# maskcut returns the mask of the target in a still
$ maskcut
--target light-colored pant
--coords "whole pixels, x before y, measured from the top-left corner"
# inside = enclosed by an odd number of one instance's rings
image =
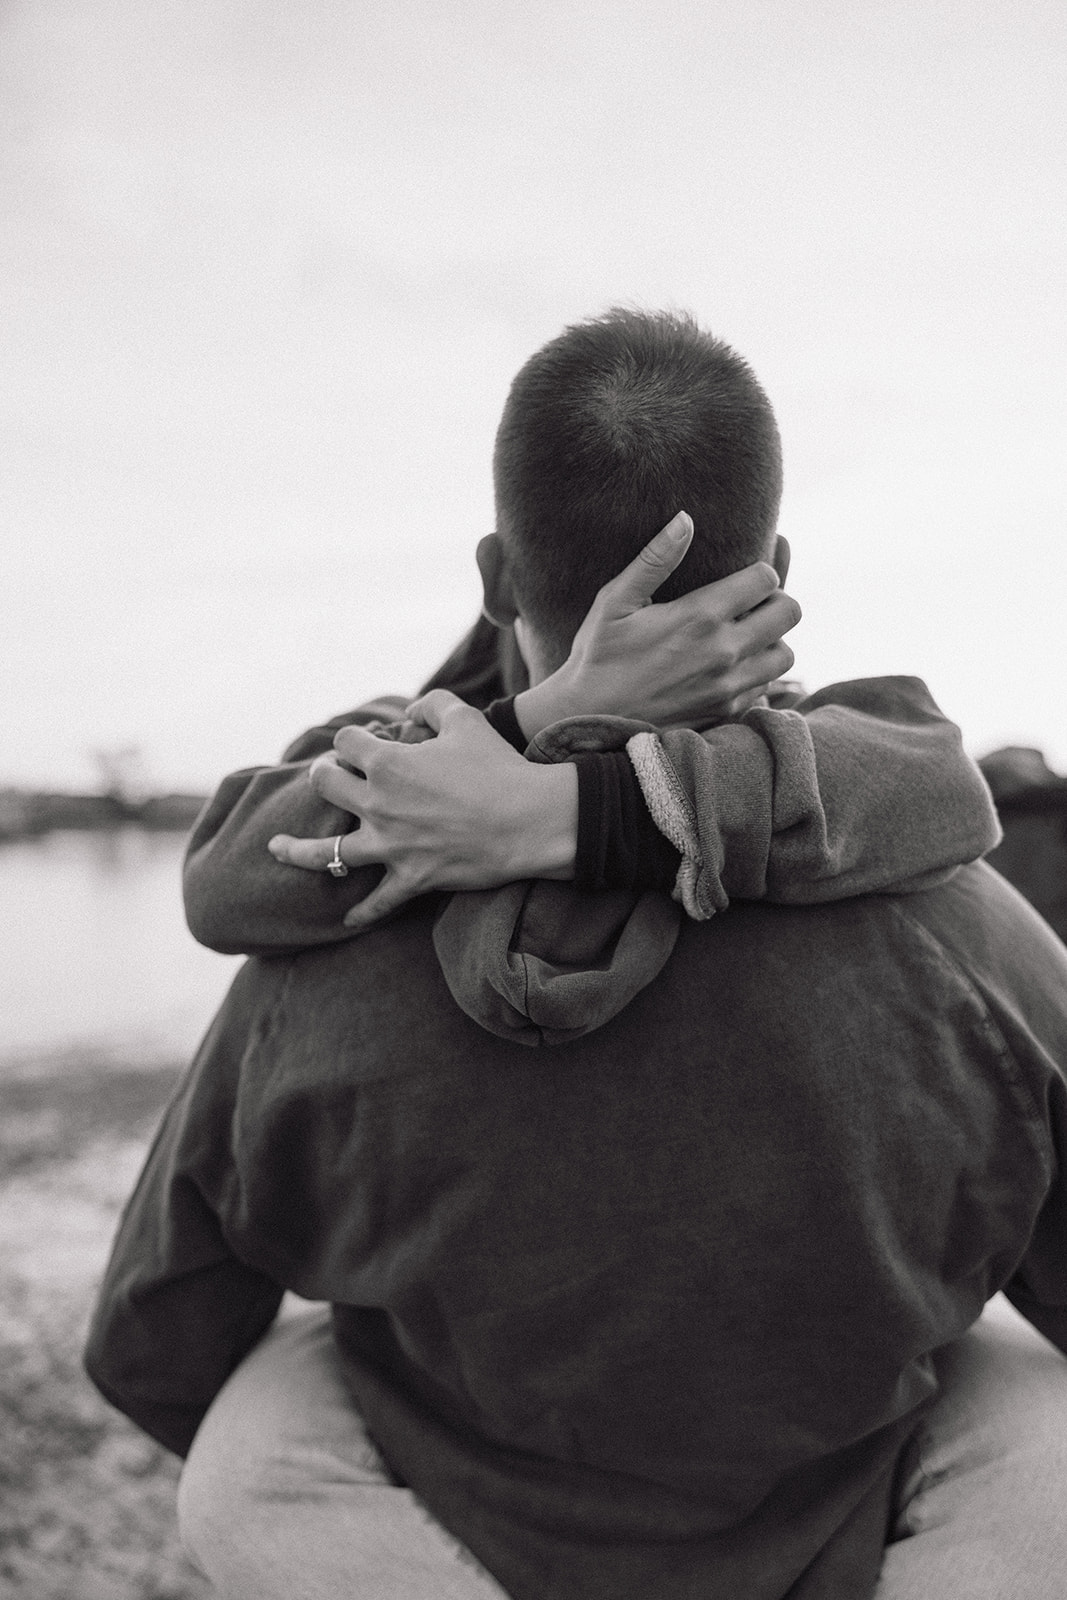
[[[184,1469],[179,1492],[179,1519],[185,1544],[224,1600],[503,1600],[505,1591],[426,1512],[408,1489],[396,1487],[365,1431],[337,1371],[328,1316],[318,1310],[280,1321],[231,1378],[204,1420]],[[938,1359],[944,1392],[924,1423],[918,1465],[905,1489],[893,1540],[886,1552],[875,1600],[1062,1600],[1067,1592],[1067,1362],[999,1297],[972,1330]]]

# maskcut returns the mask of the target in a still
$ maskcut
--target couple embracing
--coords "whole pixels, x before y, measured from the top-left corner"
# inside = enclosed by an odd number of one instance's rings
[[[989,796],[961,741],[916,679],[862,680],[805,697],[780,682],[793,659],[781,636],[797,621],[776,526],[782,467],[773,410],[745,362],[685,317],[617,311],[569,329],[532,357],[512,384],[494,450],[498,529],[478,546],[488,612],[414,705],[384,699],[308,732],[277,766],[232,774],[199,819],[185,871],[190,925],[207,944],[251,955],[171,1103],[120,1228],[90,1335],[87,1367],[104,1394],[186,1461],[178,1503],[184,1538],[221,1595],[546,1600],[812,1600],[1053,1597],[1066,1561],[1067,1343],[1067,953],[1039,919],[979,858],[998,838]],[[293,1316],[286,1292],[318,1304]]]

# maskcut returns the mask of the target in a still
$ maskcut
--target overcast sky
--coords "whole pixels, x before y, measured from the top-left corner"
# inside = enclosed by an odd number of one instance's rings
[[[1062,664],[1066,578],[1067,14],[1061,0],[623,0],[369,4],[323,0],[10,0],[0,10],[0,508],[4,531],[0,676],[0,780],[76,784],[92,779],[91,749],[140,742],[156,781],[207,787],[231,767],[272,759],[299,728],[382,690],[413,692],[477,611],[472,544],[492,523],[489,459],[495,422],[513,371],[563,324],[619,301],[686,307],[750,358],[778,409],[787,455],[782,529],[795,547],[791,588],[806,610],[793,642],[807,684],[889,671],[922,674],[977,754],[1006,742],[1036,745],[1067,770]]]

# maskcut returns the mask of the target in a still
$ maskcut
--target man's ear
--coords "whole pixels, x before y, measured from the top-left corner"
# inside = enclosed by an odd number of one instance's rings
[[[772,559],[772,564],[779,577],[780,585],[784,590],[789,568],[791,554],[789,544],[783,536],[778,534]]]
[[[512,625],[518,614],[508,570],[505,550],[498,534],[494,532],[483,537],[476,547],[476,558],[483,584],[483,612],[491,622],[502,628]]]

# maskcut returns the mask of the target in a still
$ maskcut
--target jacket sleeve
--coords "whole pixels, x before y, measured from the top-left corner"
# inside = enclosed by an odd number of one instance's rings
[[[705,733],[642,728],[625,743],[643,798],[659,833],[681,854],[674,893],[691,917],[706,918],[736,898],[808,903],[870,892],[922,888],[996,845],[999,831],[989,791],[978,769],[963,751],[959,730],[940,713],[920,680],[894,677],[834,685],[789,710],[755,709],[742,722],[723,724]],[[380,868],[363,868],[342,880],[281,866],[267,853],[267,841],[277,831],[318,838],[350,829],[351,818],[317,798],[306,781],[311,758],[329,748],[337,726],[383,714],[381,702],[304,735],[281,767],[248,769],[225,780],[194,829],[183,876],[187,919],[197,940],[225,953],[277,954],[350,938],[342,918],[378,882]],[[595,746],[601,729],[622,719],[570,719],[594,729],[593,742],[549,757],[562,760]],[[629,887],[606,879],[604,887]]]
[[[170,1104],[120,1224],[93,1315],[84,1358],[87,1373],[106,1399],[165,1447],[184,1457],[209,1405],[235,1367],[273,1322],[283,1293],[280,1286],[238,1259],[228,1246],[212,1197],[232,1182],[229,1142],[235,1074],[227,1070],[226,1055],[235,1069],[240,1059],[239,1039],[244,1037],[240,976],[190,1072]],[[229,1018],[234,1047],[220,1051],[218,1036]],[[211,1050],[210,1070],[200,1068]]]
[[[187,923],[197,941],[224,954],[283,954],[352,937],[343,924],[344,913],[369,893],[382,874],[378,867],[357,868],[344,878],[296,869],[275,861],[266,848],[270,838],[281,831],[300,837],[327,837],[352,830],[353,817],[318,797],[308,782],[308,770],[315,757],[330,750],[338,727],[384,721],[395,718],[403,702],[385,697],[306,732],[288,748],[280,766],[249,768],[229,775],[201,813],[191,835],[183,871],[183,891]]]
[[[741,720],[706,731],[638,732],[626,744],[652,818],[682,856],[674,893],[691,917],[703,919],[726,907],[732,897],[797,904],[837,900],[864,893],[920,889],[941,880],[961,864],[978,858],[998,843],[1000,832],[990,792],[976,764],[964,752],[959,729],[943,716],[918,678],[865,679],[831,686],[787,709],[755,708]]]
[[[1062,1352],[1067,1355],[1067,1082],[1061,1069],[1052,1065],[1041,1107],[1049,1134],[1051,1171],[1047,1191],[1025,1254],[1016,1272],[1005,1286],[1005,1294],[1025,1318]],[[1067,1057],[1060,1051],[1060,1060],[1067,1066]]]

